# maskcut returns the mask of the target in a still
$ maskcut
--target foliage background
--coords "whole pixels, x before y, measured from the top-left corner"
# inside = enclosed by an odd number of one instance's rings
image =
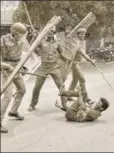
[[[91,11],[97,16],[97,19],[100,24],[101,25],[106,24],[106,25],[111,23],[113,19],[114,22],[114,1],[48,1],[44,0],[42,1],[26,1],[26,4],[30,14],[32,22],[38,25],[39,24],[45,24],[54,14],[59,15],[63,15],[65,11],[64,11],[66,8],[66,14],[68,14],[68,11],[67,11],[70,7],[73,11],[73,14],[76,14],[80,20],[83,18]],[[25,10],[23,6],[23,2],[21,1],[18,8],[14,14],[13,19],[13,21],[19,21],[28,23],[28,21],[26,15]]]
[[[26,1],[26,3],[32,22],[34,26],[38,26],[38,25],[42,26],[45,25],[48,20],[54,15],[59,15],[64,16],[64,20],[59,24],[59,29],[64,29],[65,25],[69,24],[69,23],[73,25],[74,26],[78,23],[91,11],[96,15],[97,19],[96,23],[93,25],[88,29],[88,33],[91,33],[91,41],[94,41],[94,44],[104,35],[108,35],[112,34],[114,37],[114,1],[70,1],[72,0],[66,1],[48,1],[44,0],[42,1]],[[13,21],[20,21],[29,24],[24,7],[23,6],[23,2],[21,1],[18,7],[13,16]],[[72,13],[69,12],[70,9],[72,9]],[[97,43],[96,43],[97,45],[99,44]]]

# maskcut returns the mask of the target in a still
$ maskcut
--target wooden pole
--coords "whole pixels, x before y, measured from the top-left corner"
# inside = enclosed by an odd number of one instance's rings
[[[25,2],[23,2],[23,3],[26,13],[28,20],[33,31],[33,34],[34,34],[35,30],[36,31],[34,27],[33,26],[32,21],[30,17],[29,10],[28,12],[27,6]],[[35,35],[32,36],[31,42],[30,40],[30,45],[33,43],[36,37]]]
[[[26,74],[38,77],[39,76],[47,78],[49,77],[41,75],[35,73],[25,72],[21,72],[23,71],[19,72],[19,73]]]
[[[41,32],[37,37],[36,39],[31,46],[28,51],[24,59],[22,59],[18,65],[16,67],[12,73],[9,77],[0,93],[1,96],[7,88],[9,86],[13,79],[19,71],[21,68],[29,58],[33,52],[40,43],[40,42],[43,38],[48,32],[48,31],[52,29],[52,27],[59,23],[61,21],[61,17],[60,16],[56,17],[58,16],[54,16],[47,24]]]
[[[87,29],[89,27],[95,22],[96,18],[96,16],[91,12],[89,13],[88,13],[86,17],[76,26],[75,27],[67,36],[71,36],[71,37],[75,36],[76,32],[78,28],[82,27]]]
[[[28,10],[25,2],[23,2],[24,7],[26,12],[26,14],[28,18],[28,20],[33,31],[35,31],[35,30],[32,23]]]

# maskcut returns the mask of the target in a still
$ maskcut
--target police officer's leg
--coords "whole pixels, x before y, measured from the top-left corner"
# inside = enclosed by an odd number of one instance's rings
[[[40,76],[37,76],[33,90],[32,95],[32,97],[30,105],[28,109],[28,111],[32,111],[35,110],[35,106],[37,105],[39,97],[40,91],[45,81],[48,74],[48,70],[45,68],[47,67],[45,67],[41,64],[37,71],[37,74]]]
[[[14,78],[13,82],[15,85],[17,89],[17,91],[14,99],[13,104],[10,111],[8,115],[11,117],[15,117],[16,119],[23,120],[24,118],[24,117],[19,115],[18,110],[19,107],[23,98],[26,91],[26,90],[23,78],[21,74],[18,74],[16,78]]]
[[[77,76],[79,80],[79,83],[81,87],[83,93],[88,93],[87,92],[86,85],[86,81],[82,70],[79,64],[76,64],[75,67],[77,72]],[[89,99],[87,94],[86,95],[85,100],[88,99]]]
[[[46,79],[46,77],[38,76],[36,79],[35,84],[32,95],[32,98],[30,106],[34,107],[38,102],[39,95],[42,87]]]
[[[60,66],[60,71],[63,78],[63,81],[65,81],[65,75],[67,70],[67,66],[65,62],[63,60],[59,59],[58,62]]]
[[[59,90],[63,84],[63,77],[62,76],[59,68],[58,68],[54,70],[49,74],[52,76],[52,77],[54,81],[58,88]],[[67,102],[67,98],[66,98],[62,96],[61,97],[62,107],[63,105],[64,109],[67,109],[67,105],[66,107]]]
[[[75,91],[77,85],[79,80],[77,73],[77,71],[75,67],[75,65],[73,65],[72,68],[72,80],[68,90],[71,91]],[[67,100],[70,101],[74,101],[74,99],[70,97],[68,97]]]
[[[1,99],[1,122],[4,118],[4,116],[6,112],[8,106],[11,100],[12,96],[12,82],[5,91],[3,97],[3,99]],[[2,79],[2,84],[4,84],[7,80],[10,74],[8,73],[4,70],[3,72]]]
[[[74,91],[78,82],[78,79],[77,72],[74,65],[73,67],[72,65],[72,80],[68,90],[73,90]]]
[[[11,100],[12,96],[12,82],[5,91],[2,99],[1,100],[1,119],[0,128],[0,132],[5,133],[9,132],[8,131],[2,124],[2,122],[4,118],[6,112],[9,104]],[[8,73],[4,70],[2,76],[2,84],[4,84],[7,80],[10,74]]]

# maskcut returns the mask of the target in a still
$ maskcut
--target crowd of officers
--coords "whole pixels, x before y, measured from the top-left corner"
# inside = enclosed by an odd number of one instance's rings
[[[38,68],[37,72],[38,76],[36,78],[35,84],[33,89],[31,101],[29,106],[28,111],[34,111],[39,99],[39,95],[42,87],[48,75],[51,75],[56,85],[60,92],[61,102],[62,106],[60,108],[61,110],[66,111],[65,118],[66,116],[67,121],[75,121],[77,122],[92,121],[98,118],[101,114],[101,112],[107,109],[110,103],[104,98],[100,98],[99,102],[94,102],[89,98],[86,87],[86,83],[85,78],[80,66],[81,59],[84,58],[89,62],[94,65],[94,61],[89,58],[85,51],[85,39],[86,29],[82,27],[82,28],[77,29],[77,38],[75,38],[76,46],[77,46],[76,51],[77,52],[71,67],[72,73],[72,80],[70,85],[68,91],[65,90],[64,81],[65,83],[66,74],[61,73],[65,71],[63,67],[59,61],[61,60],[69,66],[70,60],[64,56],[64,49],[62,45],[57,41],[54,28],[48,32],[47,36],[43,39],[37,47],[37,51],[41,58],[41,64]],[[24,44],[22,40],[23,36],[27,34],[27,29],[25,25],[19,22],[15,23],[11,26],[11,33],[8,34],[1,37],[1,59],[2,83],[5,83],[12,72],[21,60],[22,50]],[[9,117],[17,118],[15,119],[19,120],[24,120],[24,117],[20,115],[18,110],[25,93],[26,93],[26,89],[23,77],[21,73],[19,73],[13,78],[13,82],[17,89],[13,102],[12,106],[8,114]],[[3,125],[3,120],[9,104],[12,98],[12,82],[5,91],[3,98],[1,102],[1,133],[7,133],[8,131]],[[72,100],[72,97],[78,97],[69,108],[67,105],[67,101]]]

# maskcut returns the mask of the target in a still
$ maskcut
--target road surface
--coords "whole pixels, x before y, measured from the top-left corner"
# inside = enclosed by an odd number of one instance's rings
[[[56,99],[60,99],[58,95],[58,91],[52,79],[48,78],[43,87],[40,96],[39,103],[37,106],[37,110],[33,112],[28,112],[27,109],[31,99],[32,90],[34,83],[34,77],[32,77],[26,85],[27,87],[27,92],[23,100],[22,104],[20,108],[20,112],[25,116],[25,121],[21,122],[21,121],[12,120],[6,116],[4,122],[5,126],[9,129],[9,134],[1,134],[1,151],[10,152],[16,152],[14,151],[21,152],[92,152],[114,152],[114,93],[106,83],[103,79],[101,75],[97,72],[95,68],[87,64],[83,66],[83,68],[87,82],[87,87],[90,97],[95,100],[102,96],[106,97],[110,101],[110,105],[109,109],[105,112],[103,114],[99,119],[93,122],[83,123],[72,123],[66,122],[64,116],[64,112],[63,112],[54,106]],[[106,64],[99,64],[110,83],[114,87],[114,63],[108,63]],[[67,87],[71,79],[71,74],[70,74],[66,83]]]

